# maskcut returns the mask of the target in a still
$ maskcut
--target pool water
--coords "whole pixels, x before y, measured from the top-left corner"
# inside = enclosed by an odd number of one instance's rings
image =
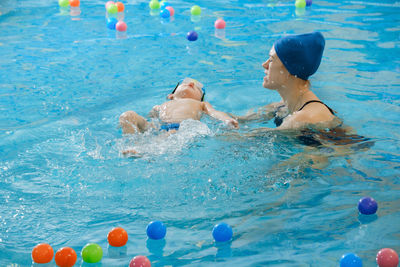
[[[81,1],[80,11],[61,10],[56,1],[1,1],[0,6],[0,266],[32,266],[31,250],[38,243],[47,242],[56,250],[69,245],[79,254],[76,266],[92,266],[81,262],[80,250],[89,242],[99,243],[105,255],[97,266],[127,266],[131,258],[139,254],[146,255],[154,266],[337,266],[342,255],[351,251],[361,257],[365,266],[375,266],[375,255],[381,248],[390,247],[400,253],[400,124],[400,28],[399,24],[400,2],[387,0],[373,2],[343,0],[317,1],[304,10],[295,10],[294,1],[256,0],[232,1],[170,1],[176,13],[173,19],[165,20],[150,12],[147,1],[125,1],[124,20],[129,27],[125,34],[106,29],[104,1]],[[287,133],[271,133],[247,138],[246,133],[261,126],[273,126],[269,121],[242,125],[239,131],[232,130],[217,121],[204,117],[201,122],[187,120],[176,134],[165,137],[154,131],[142,135],[124,136],[118,126],[119,115],[128,109],[145,116],[154,105],[162,103],[179,80],[188,76],[198,79],[206,86],[206,100],[219,110],[239,114],[279,99],[278,94],[262,87],[263,70],[261,66],[275,39],[285,34],[321,31],[327,40],[321,67],[311,79],[313,91],[359,134],[373,141],[373,146],[348,153],[328,153],[321,164],[315,164],[302,156],[309,149]],[[221,221],[232,225],[234,235],[232,241],[220,244],[214,242],[211,233],[213,226]],[[168,228],[166,238],[159,241],[147,240],[145,228],[151,220],[162,220]],[[115,226],[123,227],[130,236],[125,248],[108,247],[107,234]],[[357,204],[362,196],[372,196],[379,204],[377,215],[358,215]],[[190,7],[196,3],[203,8],[201,19],[191,18]],[[227,23],[226,31],[215,31],[213,21],[222,16]],[[143,156],[136,158],[123,157],[121,151],[131,148],[139,150]],[[189,30],[196,30],[200,36],[196,42],[189,42],[185,37]]]

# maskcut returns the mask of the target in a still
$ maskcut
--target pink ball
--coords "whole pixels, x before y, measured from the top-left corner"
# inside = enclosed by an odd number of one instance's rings
[[[115,27],[117,31],[118,31],[122,32],[127,30],[127,26],[125,22],[121,21],[117,22]]]
[[[376,257],[377,265],[378,263],[379,267],[397,267],[399,263],[399,257],[395,250],[388,248],[382,248],[378,253]]]
[[[226,23],[223,19],[219,19],[215,21],[215,25],[214,23],[216,29],[224,29],[226,25]]]
[[[107,9],[110,4],[116,4],[112,1],[108,1],[105,6],[106,8]]]
[[[149,260],[146,256],[138,255],[140,256],[135,256],[130,262],[129,267],[151,267],[151,264]]]
[[[173,8],[171,6],[168,6],[164,8],[168,10],[169,10],[170,14],[170,16],[173,16],[175,12]]]

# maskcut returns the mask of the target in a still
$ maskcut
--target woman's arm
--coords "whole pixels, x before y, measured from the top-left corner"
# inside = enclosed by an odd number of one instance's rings
[[[282,101],[280,102],[275,102],[259,108],[256,111],[252,110],[248,111],[246,115],[240,116],[233,116],[237,121],[242,123],[245,122],[253,121],[258,120],[265,120],[267,121],[273,118],[279,106],[283,106],[284,104]]]

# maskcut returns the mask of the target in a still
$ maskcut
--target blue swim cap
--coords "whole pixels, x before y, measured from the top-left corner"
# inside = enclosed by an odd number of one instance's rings
[[[320,64],[325,44],[324,36],[319,32],[296,35],[288,35],[277,40],[274,44],[275,51],[282,62],[290,74],[294,75],[304,80],[308,80],[309,77],[316,72]]]

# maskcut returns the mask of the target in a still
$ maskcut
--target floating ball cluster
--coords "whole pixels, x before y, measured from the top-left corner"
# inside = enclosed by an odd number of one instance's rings
[[[80,0],[59,0],[58,3],[60,7],[67,7],[69,6],[74,7],[79,7],[80,5]]]
[[[45,264],[51,262],[54,254],[53,248],[48,243],[42,243],[37,245],[33,248],[31,253],[33,262],[40,264]],[[103,251],[100,245],[93,243],[88,243],[82,248],[81,253],[82,260],[86,263],[97,263],[101,261],[103,257]],[[55,261],[57,266],[66,267],[70,267],[74,266],[77,260],[77,255],[74,249],[67,247],[63,247],[58,250],[55,255]],[[113,227],[107,235],[107,240],[110,246],[115,247],[122,247],[126,245],[128,240],[128,234],[125,229],[118,227]],[[155,220],[149,223],[146,228],[146,232],[149,239],[158,240],[163,239],[166,234],[166,227],[163,222]],[[231,240],[233,234],[232,229],[227,223],[221,223],[214,226],[212,234],[216,242],[225,242]],[[151,267],[151,262],[146,256],[138,255],[130,260],[129,267]]]
[[[388,248],[383,248],[378,252],[376,257],[376,261],[379,267],[397,267],[399,262],[399,257],[395,250]],[[358,205],[358,209],[361,214],[366,215],[371,215],[375,214],[378,208],[377,202],[371,197],[364,197],[359,200]],[[340,261],[340,267],[362,267],[362,261],[360,257],[353,253],[348,253],[343,255]]]
[[[116,14],[124,12],[125,8],[124,4],[122,2],[118,2],[108,1],[105,5],[106,10],[108,15],[110,15],[111,16],[107,18],[107,22],[106,23],[108,28],[112,30],[116,30],[120,32],[125,32],[127,29],[127,25],[123,20],[119,20],[114,17]]]

